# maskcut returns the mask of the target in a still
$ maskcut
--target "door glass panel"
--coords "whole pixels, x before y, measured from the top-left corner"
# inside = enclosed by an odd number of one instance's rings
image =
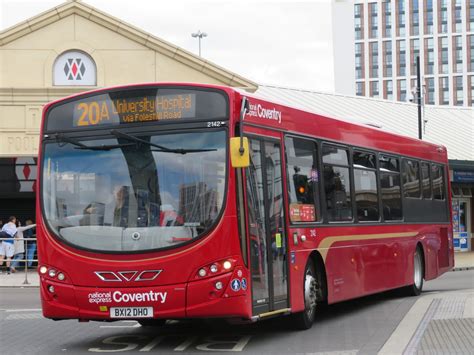
[[[269,288],[267,256],[267,249],[265,219],[264,196],[264,189],[262,169],[260,141],[250,140],[250,165],[246,170],[247,195],[250,247],[253,296],[253,303],[257,305],[268,303],[269,299]]]
[[[271,142],[265,142],[265,164],[267,185],[267,202],[269,217],[269,232],[272,254],[272,273],[274,296],[273,298],[274,302],[287,299],[287,280],[286,243],[284,223],[283,194],[281,168],[281,157],[279,144]]]

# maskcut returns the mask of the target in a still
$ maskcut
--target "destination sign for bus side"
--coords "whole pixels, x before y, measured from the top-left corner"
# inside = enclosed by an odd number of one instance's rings
[[[73,127],[79,127],[92,126],[113,124],[171,120],[190,118],[195,117],[196,105],[196,94],[178,94],[176,95],[148,96],[112,99],[107,95],[101,95],[92,99],[81,101],[74,104],[73,117]]]

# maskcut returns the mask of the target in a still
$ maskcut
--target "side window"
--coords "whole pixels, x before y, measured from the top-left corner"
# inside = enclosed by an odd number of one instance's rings
[[[317,146],[315,142],[309,140],[291,137],[285,137],[285,146],[287,154],[288,174],[288,186],[290,218],[291,222],[312,222],[321,220],[321,215],[319,187],[320,174],[315,156],[317,158]]]
[[[433,196],[435,200],[444,200],[445,198],[445,184],[444,179],[443,168],[442,166],[433,164],[431,170],[432,174],[433,192]]]
[[[403,176],[404,196],[412,198],[421,198],[420,183],[420,175],[419,162],[417,161],[411,160],[405,159],[407,160],[403,160]]]
[[[326,198],[327,216],[329,221],[352,221],[352,211],[351,190],[350,175],[348,155],[348,151],[340,147],[324,144],[322,155],[323,157],[324,183]]]
[[[376,161],[375,154],[364,152],[354,151],[353,156],[354,175],[355,195],[355,199],[358,221],[379,221],[379,214],[378,195],[376,173]]]
[[[422,185],[422,194],[424,199],[431,199],[432,195],[431,191],[430,170],[430,166],[428,163],[422,162],[421,165]]]
[[[398,158],[383,155],[379,155],[379,174],[381,194],[384,220],[402,220],[402,215],[401,189],[400,184],[400,167]]]

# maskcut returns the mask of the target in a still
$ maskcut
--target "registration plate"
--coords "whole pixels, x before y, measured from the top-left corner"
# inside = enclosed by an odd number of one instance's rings
[[[111,307],[110,310],[110,317],[113,318],[153,318],[153,307]]]

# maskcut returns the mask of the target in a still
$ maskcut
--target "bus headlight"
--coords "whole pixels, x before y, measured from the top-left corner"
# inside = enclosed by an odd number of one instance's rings
[[[40,273],[42,274],[46,274],[47,270],[47,267],[45,266],[41,266],[39,270]]]
[[[230,261],[226,260],[227,261],[224,261],[223,265],[224,269],[228,270],[232,267],[232,263]]]
[[[204,278],[217,276],[222,274],[227,273],[233,270],[237,263],[237,259],[230,257],[225,259],[213,262],[207,265],[204,265],[195,271],[194,279],[200,279]]]
[[[65,275],[62,273],[58,273],[58,274],[57,276],[58,280],[63,281],[65,279]]]
[[[49,277],[53,278],[55,277],[57,272],[56,271],[55,269],[50,269],[48,273]]]

